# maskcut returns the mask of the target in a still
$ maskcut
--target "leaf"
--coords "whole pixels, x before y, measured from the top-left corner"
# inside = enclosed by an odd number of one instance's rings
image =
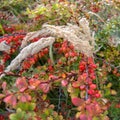
[[[117,92],[116,91],[111,89],[110,91],[111,95],[117,95]]]
[[[19,104],[18,102],[17,108],[19,108],[24,111],[33,111],[35,109],[36,105],[35,103],[25,102],[27,103],[23,102],[25,103],[21,102]]]
[[[6,96],[4,94],[0,94],[0,99],[1,99]]]
[[[33,111],[35,109],[36,105],[35,103],[30,103],[28,107],[29,112],[30,111]]]
[[[66,78],[66,74],[64,73],[62,73],[62,78],[65,79]]]
[[[66,87],[68,85],[68,81],[66,80],[62,80],[61,83],[63,87]]]
[[[47,116],[47,120],[54,120],[52,116],[48,117]]]
[[[17,116],[15,115],[17,114],[12,114],[9,116],[10,120],[18,120]]]
[[[29,94],[23,94],[20,98],[21,103],[22,102],[26,102],[31,101],[32,98],[31,97]]]
[[[2,86],[3,91],[5,91],[7,84],[8,83],[4,82],[3,81]]]
[[[68,88],[64,87],[62,88],[66,98],[68,98],[68,94],[67,89]]]
[[[88,112],[90,116],[94,116],[98,115],[102,113],[101,107],[97,102],[93,102],[95,103],[92,103],[88,105],[86,105],[86,109]]]
[[[12,114],[8,117],[10,117],[10,120],[23,120],[23,119],[25,116],[25,111],[23,111],[19,108],[18,108],[16,113]]]
[[[111,88],[112,87],[112,83],[108,83],[106,87],[109,88]]]
[[[26,78],[24,77],[20,78],[19,77],[16,81],[16,86],[20,91],[21,92],[22,92],[27,89],[28,85],[26,81]]]
[[[9,96],[5,97],[3,101],[6,103],[7,103],[13,106],[16,106],[16,102],[17,102],[16,96],[12,95],[7,95]]]
[[[76,81],[72,83],[72,87],[77,88],[81,87],[80,86],[80,82],[78,81]]]
[[[0,30],[4,36],[4,32],[5,33],[3,28],[1,23],[0,26]]]
[[[40,97],[44,100],[46,100],[47,96],[48,95],[44,94]]]
[[[39,87],[44,93],[48,93],[50,89],[49,84],[47,83],[43,83],[39,85]]]
[[[92,120],[92,118],[84,114],[81,114],[80,116],[80,120]]]
[[[29,80],[29,87],[30,89],[34,89],[40,84],[40,80],[37,80],[32,78],[32,79]]]
[[[83,115],[80,115],[80,120],[88,120],[86,115],[85,114],[81,114]]]
[[[72,97],[72,101],[73,105],[78,106],[82,105],[84,102],[84,100],[77,97],[73,98]]]

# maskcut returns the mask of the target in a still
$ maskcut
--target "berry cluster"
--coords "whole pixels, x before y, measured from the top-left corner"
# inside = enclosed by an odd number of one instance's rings
[[[21,42],[23,38],[25,35],[25,33],[21,32],[17,32],[19,33],[14,33],[10,35],[5,35],[1,37],[0,38],[0,42],[3,42],[4,41],[6,45],[10,46],[10,50],[7,52],[2,52],[1,55],[2,53],[1,60],[2,60],[1,63],[1,67],[0,71],[1,73],[4,69],[5,65],[8,60],[10,60],[11,56],[12,55],[16,52],[21,44]]]
[[[62,44],[60,50],[59,48],[59,53],[63,53],[66,58],[70,57],[74,57],[78,55],[77,54],[74,49],[74,46],[67,41],[64,41]]]
[[[2,27],[4,32],[7,33],[13,33],[11,32],[15,31],[15,27],[12,27],[4,26]],[[0,30],[0,34],[2,31],[3,30]]]
[[[25,59],[22,64],[22,68],[23,70],[27,70],[28,69],[38,61],[38,59],[43,57],[47,54],[48,54],[49,51],[48,48],[44,48],[43,50],[36,54],[32,56]]]
[[[69,89],[76,89],[78,91],[80,90],[77,95],[76,93],[73,94],[72,92],[74,91],[69,92],[74,95],[70,97],[74,106],[77,106],[78,111],[80,111],[80,113],[78,114],[76,114],[76,118],[79,118],[81,120],[85,120],[83,119],[89,120],[87,119],[91,120],[95,117],[99,117],[101,119],[100,115],[106,110],[108,109],[108,106],[99,99],[99,102],[98,100],[101,96],[100,92],[97,89],[97,87],[94,81],[96,78],[95,71],[97,67],[95,63],[94,64],[94,59],[91,57],[87,57],[84,55],[83,55],[81,60],[79,64],[79,72],[78,76],[77,81],[72,82],[72,88]],[[80,95],[79,94],[80,93]]]
[[[93,97],[98,98],[101,96],[98,90],[97,89],[96,83],[95,85],[93,82],[96,78],[95,74],[95,70],[97,67],[95,63],[94,62],[93,58],[91,57],[87,58],[83,57],[79,65],[80,76],[79,76],[78,80],[81,81],[82,79],[83,82],[81,86],[80,84],[80,90],[86,90],[86,91],[89,96],[89,97]]]

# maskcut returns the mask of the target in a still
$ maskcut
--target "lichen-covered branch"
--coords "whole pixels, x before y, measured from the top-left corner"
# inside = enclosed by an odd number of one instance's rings
[[[22,43],[21,48],[24,48],[29,42],[31,40],[36,37],[41,36],[51,36],[59,38],[64,38],[62,39],[67,40],[73,44],[76,50],[85,54],[88,56],[92,56],[94,51],[94,47],[95,43],[94,44],[94,39],[91,35],[90,29],[89,27],[89,23],[85,18],[81,18],[79,22],[79,26],[77,25],[73,25],[69,23],[67,25],[61,26],[57,26],[45,24],[42,26],[42,30],[41,30],[34,32],[28,33],[24,39]]]
[[[2,41],[0,44],[0,51],[4,51],[8,53],[9,53],[10,48],[11,47],[4,42],[6,41]]]
[[[46,38],[42,38],[36,42],[32,43],[21,50],[21,51],[15,59],[13,59],[9,66],[8,66],[4,72],[9,72],[16,69],[19,65],[20,67],[20,63],[26,58],[31,55],[33,55],[37,53],[44,48],[49,46],[50,45],[54,43],[55,39],[56,38],[50,37]],[[4,76],[3,73],[0,77],[0,78]]]
[[[25,58],[29,56],[39,52],[42,49],[48,46],[49,46],[55,42],[55,38],[63,38],[64,40],[68,40],[69,42],[73,44],[74,48],[79,52],[83,53],[87,56],[93,56],[95,43],[94,40],[94,39],[91,35],[90,29],[89,26],[89,22],[84,18],[83,18],[79,20],[79,25],[75,25],[68,23],[67,25],[59,26],[45,24],[42,26],[42,30],[37,31],[28,33],[24,39],[23,40],[20,48],[22,49],[20,53],[18,55],[10,64],[6,69],[4,72],[8,72],[16,69]],[[32,39],[36,38],[37,37],[44,37],[35,42],[28,45]],[[52,37],[47,37],[50,36]]]

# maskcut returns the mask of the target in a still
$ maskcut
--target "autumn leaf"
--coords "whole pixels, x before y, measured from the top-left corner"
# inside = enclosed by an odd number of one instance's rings
[[[31,97],[29,94],[23,94],[20,98],[21,103],[22,102],[26,102],[31,101],[32,98]]]
[[[92,118],[91,117],[84,114],[81,114],[80,116],[80,120],[92,120]]]
[[[72,101],[73,105],[78,106],[82,105],[84,102],[84,100],[77,97],[73,98],[72,97]]]
[[[31,78],[29,81],[29,87],[30,89],[34,89],[40,84],[40,80],[35,79]]]
[[[8,83],[4,82],[3,81],[2,86],[3,91],[5,91],[7,84]]]
[[[64,87],[68,85],[68,81],[66,80],[62,80],[61,83],[62,86]]]
[[[80,86],[80,82],[78,81],[76,81],[72,83],[72,87],[77,88],[81,87]]]
[[[20,91],[21,92],[22,92],[27,89],[28,85],[26,81],[25,77],[21,77],[23,78],[18,78],[16,81],[16,86]]]
[[[12,95],[7,95],[9,96],[5,97],[3,101],[6,103],[7,103],[13,106],[16,106],[16,102],[17,102],[16,96]]]
[[[50,88],[48,83],[43,83],[39,85],[39,87],[44,93],[48,93]]]
[[[92,103],[90,105],[86,105],[86,109],[88,112],[90,116],[94,116],[100,114],[102,111],[99,104],[96,102]]]
[[[0,94],[0,99],[1,99],[6,96],[4,94]]]

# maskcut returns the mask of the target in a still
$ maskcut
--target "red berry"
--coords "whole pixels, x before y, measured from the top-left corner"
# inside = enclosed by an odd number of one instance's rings
[[[66,47],[62,47],[62,51],[65,53],[67,51]]]
[[[68,47],[72,50],[75,48],[73,47],[75,46],[71,45]]]
[[[47,49],[49,48],[45,48],[43,51],[44,54],[47,54],[49,50]]]
[[[96,94],[95,95],[96,98],[100,98],[102,96],[98,93]]]
[[[90,95],[94,95],[95,91],[93,90],[88,90],[88,94]]]
[[[93,81],[94,80],[96,79],[96,76],[93,74],[91,74],[90,77]]]
[[[58,60],[58,64],[61,65],[64,63],[60,60]]]
[[[48,70],[51,72],[55,69],[51,66],[48,66]]]
[[[90,89],[96,89],[96,84],[91,84],[90,87]]]
[[[82,63],[81,61],[79,67],[80,71],[84,71],[86,66],[86,62],[82,61]]]
[[[69,57],[69,53],[66,53],[65,56],[67,59]]]

